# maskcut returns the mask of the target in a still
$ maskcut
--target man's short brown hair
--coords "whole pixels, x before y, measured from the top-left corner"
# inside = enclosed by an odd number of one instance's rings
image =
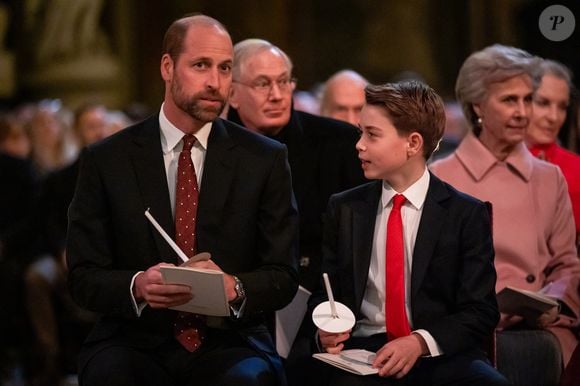
[[[222,30],[227,33],[227,30],[224,25],[217,20],[208,16],[201,14],[190,14],[174,21],[170,26],[166,32],[163,40],[162,51],[162,55],[167,53],[175,63],[183,50],[183,42],[187,33],[191,25],[201,25],[214,26]]]
[[[414,80],[395,83],[388,83],[381,85],[368,85],[365,89],[366,104],[381,107],[385,112],[399,134],[419,133],[424,139],[423,154],[427,160],[437,147],[445,129],[445,117],[444,104],[440,96],[431,88],[423,83]]]

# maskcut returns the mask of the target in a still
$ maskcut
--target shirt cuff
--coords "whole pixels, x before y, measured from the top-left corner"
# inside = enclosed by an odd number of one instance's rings
[[[429,355],[425,355],[424,357],[436,357],[442,355],[443,355],[443,351],[429,332],[423,329],[419,329],[412,332],[418,334],[423,338],[427,345],[429,351]]]
[[[138,274],[142,273],[144,271],[140,271],[133,275],[133,276],[131,281],[129,290],[131,299],[135,313],[139,318],[143,310],[147,305],[147,303],[146,302],[142,302],[138,304],[137,303],[132,290],[134,285],[134,282]]]
[[[244,298],[241,304],[238,304],[234,305],[230,304],[230,310],[232,311],[233,315],[236,319],[240,319],[243,315],[245,308],[247,298]]]

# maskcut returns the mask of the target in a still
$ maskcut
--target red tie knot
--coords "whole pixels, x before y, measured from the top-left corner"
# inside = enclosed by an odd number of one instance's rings
[[[183,137],[183,150],[181,151],[185,151],[190,152],[193,146],[196,141],[196,137],[192,134],[188,134]]]
[[[401,194],[396,194],[393,198],[393,210],[400,210],[400,209],[405,202],[406,200],[405,196]]]

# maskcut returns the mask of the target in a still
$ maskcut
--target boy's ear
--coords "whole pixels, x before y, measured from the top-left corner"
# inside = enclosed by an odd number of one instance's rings
[[[413,132],[408,136],[407,141],[408,139],[407,148],[407,155],[409,156],[413,156],[418,153],[422,154],[423,147],[424,141],[422,135],[417,132]]]

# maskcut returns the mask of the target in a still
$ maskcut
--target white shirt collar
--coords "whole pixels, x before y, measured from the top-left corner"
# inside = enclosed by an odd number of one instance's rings
[[[162,104],[159,115],[159,122],[161,130],[161,140],[163,153],[166,154],[174,150],[180,143],[185,133],[172,124],[167,118],[164,113],[163,104]],[[212,122],[208,122],[194,134],[200,146],[205,150],[207,149],[208,138],[211,131]]]
[[[425,168],[423,175],[403,192],[396,192],[385,180],[383,183],[381,200],[382,208],[385,208],[396,194],[403,194],[409,203],[414,206],[418,210],[420,210],[424,204],[429,186],[430,179],[430,175],[427,168]]]

